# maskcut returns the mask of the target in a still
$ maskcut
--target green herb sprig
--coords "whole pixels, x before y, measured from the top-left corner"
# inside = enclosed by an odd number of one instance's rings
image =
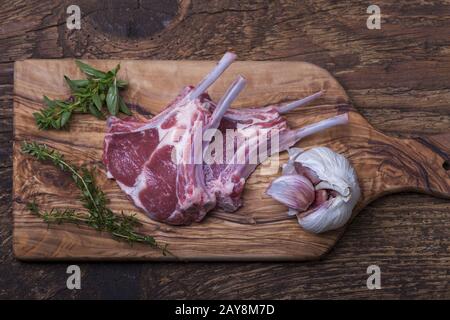
[[[115,238],[133,243],[144,243],[161,250],[165,256],[169,252],[166,245],[160,245],[153,237],[138,233],[135,229],[142,224],[133,215],[115,214],[107,206],[108,200],[104,192],[99,189],[95,182],[93,173],[85,167],[78,167],[65,161],[63,155],[56,151],[44,145],[33,142],[24,142],[21,149],[23,153],[31,156],[40,161],[50,161],[57,167],[63,171],[70,173],[73,180],[78,188],[81,192],[81,200],[84,206],[87,210],[87,214],[74,212],[76,211],[72,209],[53,209],[50,211],[42,211],[35,202],[28,202],[27,207],[31,212],[40,217],[47,223],[64,223],[85,224],[99,231],[110,233]]]
[[[127,82],[122,80],[117,79],[117,74],[120,68],[120,64],[108,72],[102,72],[78,60],[77,59],[76,64],[87,77],[87,79],[73,80],[66,76],[64,78],[71,91],[71,97],[65,101],[56,99],[52,100],[45,96],[43,97],[46,108],[38,112],[33,113],[36,123],[39,128],[44,130],[53,129],[62,129],[66,128],[73,114],[78,113],[90,113],[100,119],[105,119],[105,112],[115,116],[120,112],[131,116],[131,112],[118,92],[127,86]],[[107,108],[104,108],[105,104]]]

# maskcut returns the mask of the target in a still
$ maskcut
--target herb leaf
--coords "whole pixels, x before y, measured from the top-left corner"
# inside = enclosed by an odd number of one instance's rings
[[[123,98],[119,96],[118,98],[119,100],[119,108],[120,112],[121,112],[127,115],[131,115],[132,114],[130,110],[123,100]]]
[[[72,114],[72,112],[68,111],[64,111],[62,114],[60,124],[61,127],[64,127],[66,125]]]
[[[101,111],[102,107],[102,103],[100,97],[96,92],[94,95],[93,93],[92,99],[95,106],[97,107],[98,111]]]
[[[102,79],[106,77],[106,73],[103,72],[92,67],[87,64],[86,64],[79,60],[76,60],[76,63],[80,70],[86,74],[86,75],[97,78]]]
[[[51,100],[46,96],[44,94],[44,101],[48,107],[55,107],[56,105],[55,101]]]
[[[109,87],[109,89],[106,98],[106,102],[108,110],[112,115],[116,116],[119,110],[118,99],[118,89],[116,83],[116,81],[114,81],[113,85]]]
[[[118,240],[123,240],[133,243],[143,243],[149,245],[162,251],[163,255],[171,254],[166,245],[159,244],[153,237],[139,233],[136,229],[141,224],[135,215],[115,214],[107,205],[109,200],[96,184],[93,172],[84,167],[78,167],[67,162],[64,158],[62,154],[44,145],[33,142],[23,142],[21,149],[22,153],[30,155],[40,161],[50,161],[57,167],[63,171],[70,173],[75,184],[81,192],[81,200],[88,213],[77,213],[72,209],[53,209],[50,211],[42,211],[34,201],[27,204],[27,208],[34,214],[40,217],[47,223],[73,223],[77,224],[82,223],[87,225],[101,232],[108,232]]]
[[[117,74],[120,69],[120,65],[105,73],[77,60],[75,64],[89,77],[86,79],[73,80],[66,76],[64,78],[72,92],[72,96],[65,101],[57,100],[52,100],[44,95],[44,102],[47,107],[40,111],[33,114],[37,125],[41,129],[45,130],[50,129],[61,129],[66,128],[69,123],[73,113],[90,113],[100,119],[104,119],[103,107],[106,103],[107,112],[112,115],[116,115],[120,112],[128,115],[132,114],[120,97],[119,90],[127,87],[127,82],[116,78]]]
[[[72,92],[77,92],[82,88],[88,84],[90,82],[87,80],[71,80],[68,76],[64,75],[64,78],[66,82],[69,86]],[[83,81],[86,81],[86,83],[81,82]]]
[[[104,117],[100,110],[97,107],[92,104],[89,104],[89,111],[95,116],[99,119],[104,119]]]

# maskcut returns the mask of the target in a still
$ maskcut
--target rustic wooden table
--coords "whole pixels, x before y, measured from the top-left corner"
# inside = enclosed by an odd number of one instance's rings
[[[71,291],[66,288],[66,263],[21,263],[15,259],[12,250],[11,190],[12,186],[12,139],[13,63],[17,60],[31,58],[61,58],[68,57],[134,59],[217,59],[228,49],[236,51],[242,60],[298,60],[312,62],[330,71],[345,88],[356,106],[375,127],[395,136],[410,136],[448,132],[450,127],[450,5],[419,1],[377,1],[382,17],[381,30],[369,30],[366,26],[368,2],[358,1],[180,1],[76,1],[82,11],[81,30],[68,30],[66,26],[67,7],[75,1],[3,1],[0,6],[0,208],[0,298],[274,298],[450,298],[450,201],[414,194],[402,194],[386,197],[373,203],[356,218],[334,250],[321,261],[302,263],[80,263],[82,274],[82,289]],[[366,285],[368,265],[378,265],[382,272],[382,290],[367,290]]]

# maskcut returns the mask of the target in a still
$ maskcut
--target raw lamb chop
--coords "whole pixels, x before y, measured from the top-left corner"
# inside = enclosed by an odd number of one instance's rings
[[[194,159],[196,155],[194,141],[201,140],[204,130],[217,127],[223,114],[245,85],[245,81],[241,76],[233,84],[227,93],[217,106],[213,108],[213,104],[203,93],[220,75],[231,63],[236,57],[232,54],[226,54],[216,67],[196,88],[188,87],[163,111],[155,117],[143,123],[136,120],[128,121],[120,121],[114,118],[110,119],[110,129],[105,138],[104,155],[104,161],[109,177],[115,179],[123,191],[132,199],[136,206],[142,209],[153,219],[173,224],[189,224],[193,222],[202,220],[206,213],[215,206],[215,195],[206,191],[202,162]]]

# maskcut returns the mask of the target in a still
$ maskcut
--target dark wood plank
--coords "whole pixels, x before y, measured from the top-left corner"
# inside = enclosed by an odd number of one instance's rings
[[[235,49],[244,60],[301,60],[318,64],[331,72],[345,88],[359,110],[379,129],[394,135],[409,136],[419,134],[448,132],[450,115],[448,104],[450,96],[449,50],[450,6],[437,2],[405,1],[378,1],[383,17],[382,30],[366,30],[365,25],[367,4],[359,1],[305,1],[300,4],[296,1],[269,2],[261,1],[183,1],[183,13],[175,17],[170,30],[133,39],[100,30],[91,14],[83,19],[83,32],[65,30],[65,12],[69,1],[5,1],[1,1],[0,51],[0,130],[0,220],[0,273],[9,277],[0,277],[0,297],[54,298],[59,297],[73,298],[130,297],[164,298],[189,296],[195,298],[231,297],[254,298],[274,297],[283,298],[449,298],[449,227],[450,213],[448,201],[412,194],[397,195],[378,200],[356,218],[338,245],[324,261],[310,263],[272,264],[139,264],[80,264],[86,290],[72,292],[65,288],[65,264],[22,264],[13,258],[11,250],[11,219],[12,61],[28,58],[59,58],[63,57],[104,58],[216,59],[227,49]],[[369,264],[379,264],[382,269],[382,290],[370,291],[365,288],[366,269]],[[105,10],[102,6],[89,1],[79,1],[84,12]]]

